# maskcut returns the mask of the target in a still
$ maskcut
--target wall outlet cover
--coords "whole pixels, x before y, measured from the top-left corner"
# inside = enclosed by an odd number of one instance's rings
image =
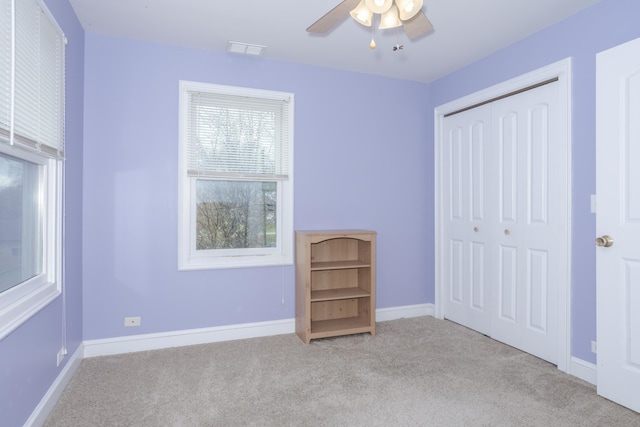
[[[141,325],[141,317],[125,317],[124,320],[124,326],[127,327],[132,327],[136,326],[136,327]]]

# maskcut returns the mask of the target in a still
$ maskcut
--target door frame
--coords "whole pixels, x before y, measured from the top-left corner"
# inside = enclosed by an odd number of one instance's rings
[[[559,85],[559,120],[560,136],[566,143],[566,168],[562,171],[567,185],[567,211],[565,239],[565,248],[560,257],[565,263],[561,266],[564,278],[558,290],[557,312],[558,326],[558,351],[557,366],[559,370],[569,373],[571,362],[571,251],[572,209],[571,158],[572,146],[571,115],[572,95],[571,72],[572,68],[571,57],[557,62],[442,105],[438,106],[434,109],[434,177],[435,229],[435,318],[444,319],[445,293],[443,275],[446,270],[443,264],[445,258],[440,255],[445,249],[443,238],[444,213],[442,180],[443,163],[444,123],[445,115],[452,112],[518,91],[556,77]]]

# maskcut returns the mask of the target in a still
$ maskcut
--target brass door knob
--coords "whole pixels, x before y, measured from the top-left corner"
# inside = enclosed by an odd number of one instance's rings
[[[608,235],[604,235],[600,237],[597,237],[595,240],[596,245],[600,247],[610,247],[612,246],[614,242],[612,237]]]

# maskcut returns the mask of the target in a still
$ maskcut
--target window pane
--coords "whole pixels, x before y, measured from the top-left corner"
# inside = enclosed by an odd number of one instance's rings
[[[197,213],[196,234],[197,238],[196,245],[197,250],[219,249],[265,248],[276,247],[276,210],[277,182],[269,182],[207,180],[200,179],[196,181]]]
[[[41,224],[39,210],[39,178],[40,166],[30,162],[5,155],[0,153],[0,293],[42,273],[42,241]]]

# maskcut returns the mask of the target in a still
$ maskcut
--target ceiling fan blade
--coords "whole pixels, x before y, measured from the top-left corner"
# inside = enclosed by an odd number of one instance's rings
[[[337,24],[347,16],[348,16],[350,11],[354,9],[358,4],[360,0],[344,0],[314,23],[306,29],[307,32],[316,33],[325,33]]]
[[[403,22],[403,27],[406,34],[410,40],[414,40],[414,39],[423,35],[433,30],[433,26],[429,20],[424,13],[421,11],[410,19]]]

